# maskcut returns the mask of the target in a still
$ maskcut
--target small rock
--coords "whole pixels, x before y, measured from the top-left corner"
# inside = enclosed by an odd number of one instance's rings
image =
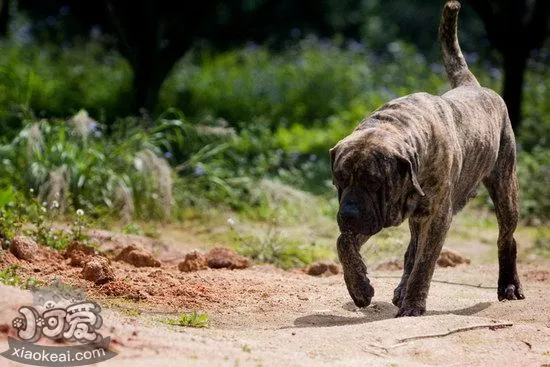
[[[66,258],[70,258],[70,265],[75,266],[83,266],[89,259],[95,255],[95,251],[93,247],[75,241],[70,244],[63,255]]]
[[[216,247],[211,250],[206,256],[208,266],[211,268],[221,268],[238,269],[242,269],[250,267],[251,263],[250,259],[238,254],[234,250],[227,248],[220,247]]]
[[[120,261],[124,261],[136,267],[160,267],[160,261],[154,258],[152,254],[147,251],[142,249],[138,249],[135,245],[131,245],[124,248],[114,260]]]
[[[96,284],[103,284],[115,279],[114,278],[114,273],[107,259],[100,257],[95,257],[88,261],[84,266],[81,273],[83,278],[87,280],[92,281]]]
[[[339,274],[341,270],[339,265],[334,262],[330,261],[317,261],[312,263],[306,268],[305,272],[309,275],[316,276],[327,275],[334,275]]]
[[[379,263],[375,268],[376,270],[385,271],[391,271],[402,270],[404,267],[403,260],[393,259],[395,260],[390,260]]]
[[[11,243],[10,250],[16,257],[20,259],[29,261],[33,260],[38,249],[38,245],[32,238],[24,236],[17,236],[12,239]]]
[[[208,268],[208,263],[205,255],[197,251],[193,251],[185,255],[184,260],[178,264],[178,268],[180,271],[187,272],[203,270]]]
[[[444,248],[441,252],[439,257],[437,261],[437,265],[441,267],[454,267],[461,264],[470,264],[470,259],[469,259],[458,253]]]

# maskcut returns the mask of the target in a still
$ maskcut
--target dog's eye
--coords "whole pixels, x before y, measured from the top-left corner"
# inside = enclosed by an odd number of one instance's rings
[[[333,184],[337,187],[346,187],[349,179],[349,174],[346,173],[341,171],[336,171],[338,172],[334,172],[333,179]]]
[[[367,186],[370,191],[376,191],[381,187],[381,183],[379,182],[373,182],[367,185]]]

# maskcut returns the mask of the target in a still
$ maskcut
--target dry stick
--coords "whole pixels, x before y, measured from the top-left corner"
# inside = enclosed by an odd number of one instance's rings
[[[462,327],[454,329],[449,330],[448,332],[436,334],[432,334],[422,335],[404,338],[398,340],[399,343],[402,343],[414,340],[423,339],[427,338],[442,337],[447,336],[451,334],[464,331],[468,331],[482,328],[486,328],[495,329],[514,326],[512,323],[502,323],[498,324],[488,324],[474,325],[466,327]]]
[[[391,349],[406,345],[410,341],[414,340],[447,336],[454,333],[473,330],[483,328],[497,329],[507,327],[513,326],[513,323],[501,323],[497,324],[488,324],[474,325],[466,327],[461,327],[454,329],[452,329],[447,332],[443,333],[422,335],[398,339],[398,343],[388,346],[383,346],[375,344],[367,344],[370,346],[377,348],[386,350],[386,352]]]

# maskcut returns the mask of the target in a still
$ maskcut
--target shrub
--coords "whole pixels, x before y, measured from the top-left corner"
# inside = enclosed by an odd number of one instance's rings
[[[131,68],[117,52],[107,50],[99,41],[91,41],[71,47],[60,47],[56,45],[39,45],[32,43],[19,43],[15,41],[2,41],[0,45],[0,80],[0,132],[0,136],[17,132],[21,127],[22,117],[28,117],[29,110],[39,118],[67,117],[76,114],[82,107],[105,122],[113,122],[116,116],[125,115],[129,113],[123,97],[130,91],[131,81]]]

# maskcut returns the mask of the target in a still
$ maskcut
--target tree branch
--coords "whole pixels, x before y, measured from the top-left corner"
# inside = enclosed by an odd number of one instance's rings
[[[486,324],[474,325],[465,327],[461,327],[449,330],[448,332],[442,333],[431,334],[421,335],[399,339],[398,338],[397,343],[389,346],[384,346],[376,344],[368,344],[369,346],[385,350],[387,352],[391,349],[397,348],[405,345],[409,342],[415,340],[423,339],[440,337],[444,337],[450,335],[454,333],[467,331],[484,328],[488,328],[492,330],[507,327],[513,326],[513,323],[501,323],[499,324]]]
[[[473,330],[483,328],[488,328],[492,330],[507,327],[513,326],[513,323],[502,323],[498,324],[486,324],[474,325],[466,327],[461,327],[449,330],[448,332],[442,333],[421,335],[399,339],[398,338],[398,343],[402,343],[414,340],[424,339],[429,338],[442,337],[450,335],[454,333]]]

